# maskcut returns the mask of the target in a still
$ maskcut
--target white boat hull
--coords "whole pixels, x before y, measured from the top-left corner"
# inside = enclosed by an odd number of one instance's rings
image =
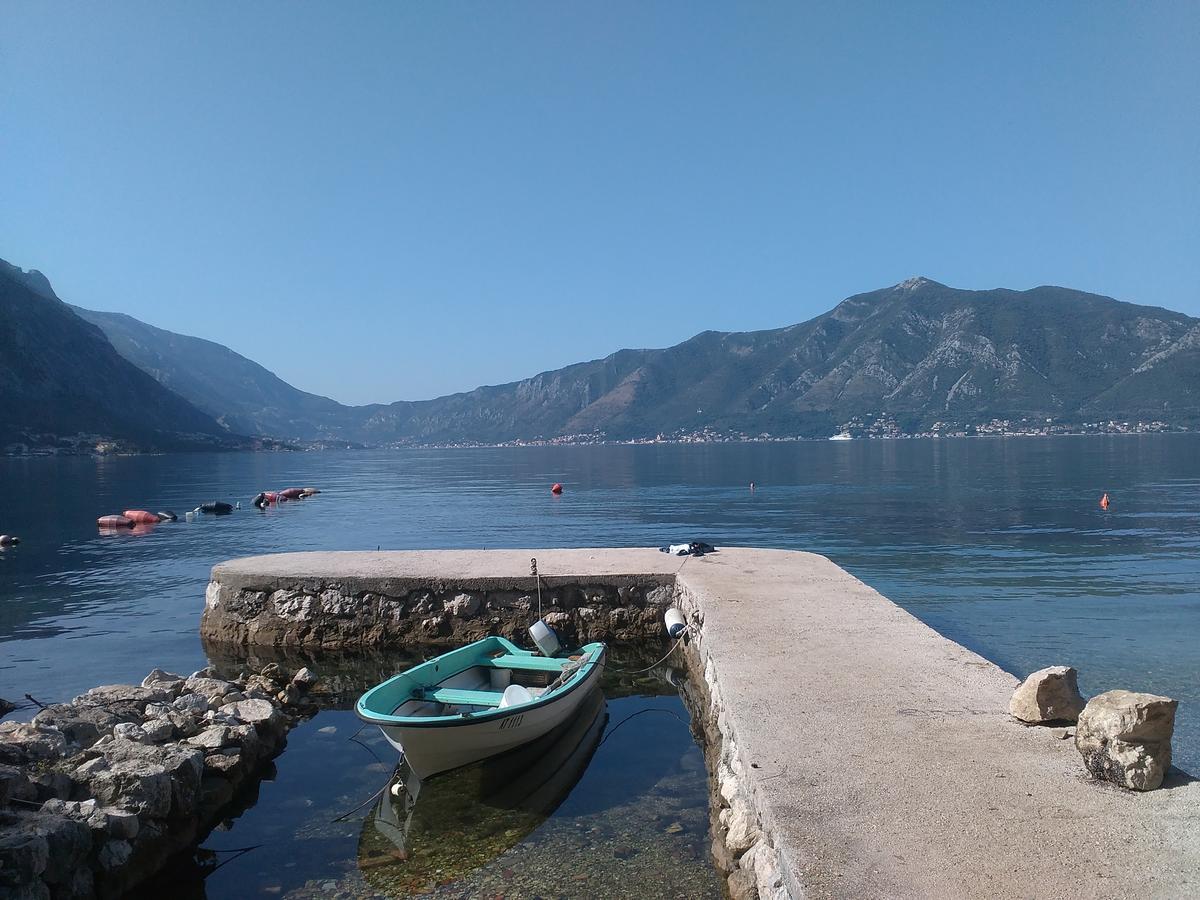
[[[598,684],[604,665],[603,661],[592,665],[588,673],[573,689],[553,702],[523,710],[514,706],[512,714],[499,718],[472,720],[469,716],[449,724],[426,725],[414,724],[379,724],[388,742],[403,754],[412,771],[421,779],[464,766],[513,749],[541,737],[570,718]]]

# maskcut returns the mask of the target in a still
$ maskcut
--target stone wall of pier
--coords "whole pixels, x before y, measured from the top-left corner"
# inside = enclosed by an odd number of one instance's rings
[[[746,762],[739,746],[738,736],[724,705],[716,663],[707,650],[703,636],[703,614],[700,604],[683,583],[677,588],[677,605],[683,610],[689,626],[682,653],[688,677],[679,690],[692,718],[692,728],[704,752],[709,784],[713,862],[724,879],[731,900],[779,900],[803,896],[799,886],[795,884],[754,785],[748,774],[753,765]]]
[[[355,647],[391,647],[415,644],[453,646],[495,634],[525,642],[528,628],[537,616],[539,597],[534,579],[496,579],[435,582],[423,579],[380,579],[346,576],[328,579],[223,577],[218,569],[208,587],[200,635],[215,644],[340,649]],[[673,576],[636,575],[605,578],[591,576],[542,578],[541,583],[541,615],[566,641],[629,640],[662,636],[662,614],[674,599]]]

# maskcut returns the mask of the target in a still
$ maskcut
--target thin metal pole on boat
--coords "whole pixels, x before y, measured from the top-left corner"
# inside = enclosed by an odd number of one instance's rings
[[[531,558],[531,574],[535,579],[538,602],[538,615],[539,621],[542,617],[542,605],[540,583],[540,576],[538,572],[536,558]]]

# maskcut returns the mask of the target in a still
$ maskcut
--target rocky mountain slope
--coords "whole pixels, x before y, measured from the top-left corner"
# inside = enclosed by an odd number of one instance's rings
[[[76,314],[100,328],[122,356],[234,432],[306,440],[339,439],[357,427],[364,412],[293,387],[257,363],[218,343],[157,328],[127,315],[72,307]]]
[[[176,449],[218,446],[242,446],[246,443],[119,355],[99,329],[81,319],[56,297],[46,278],[36,271],[25,272],[0,260],[0,418],[0,447],[9,443],[50,444],[82,433],[93,437],[86,441],[109,440],[144,449]]]
[[[1157,418],[1177,422],[1200,421],[1200,321],[1178,313],[1057,287],[979,291],[956,290],[921,277],[889,288],[848,298],[829,312],[807,322],[782,329],[742,333],[707,332],[664,350],[629,350],[511,384],[419,403],[398,403],[377,411],[362,425],[365,439],[399,436],[428,440],[493,440],[602,430],[613,438],[706,428],[758,433],[822,435],[857,415],[889,414],[910,430],[940,421],[983,422],[993,418],[1050,417],[1074,423],[1097,418]]]
[[[126,357],[232,427],[283,437],[334,437],[366,443],[500,441],[600,432],[615,439],[703,429],[754,434],[825,436],[855,416],[886,414],[911,431],[942,421],[970,424],[997,418],[1052,418],[1069,423],[1106,419],[1160,419],[1179,424],[1200,422],[1200,321],[1183,314],[1058,287],[977,291],[957,290],[921,277],[888,288],[850,297],[826,313],[802,324],[773,330],[738,333],[705,332],[667,349],[627,350],[515,382],[429,400],[352,408],[292,388],[259,366],[218,345],[166,333],[121,316],[80,312],[99,324]]]

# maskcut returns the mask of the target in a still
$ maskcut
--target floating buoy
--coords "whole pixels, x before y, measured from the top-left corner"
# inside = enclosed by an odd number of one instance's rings
[[[14,535],[0,534],[0,547],[14,546],[20,543],[20,538]]]
[[[299,499],[304,495],[304,489],[300,488],[289,488],[278,492],[278,497],[286,500]]]
[[[132,522],[139,524],[155,524],[161,521],[161,517],[158,514],[144,510],[127,510],[122,514]]]
[[[557,495],[561,495],[563,492],[563,487],[561,483],[556,482],[552,485],[551,489],[551,493]]]
[[[121,528],[132,528],[135,523],[130,519],[123,515],[108,515],[97,518],[97,527],[110,529]]]
[[[1110,503],[1109,495],[1105,492],[1100,499],[1099,505],[1102,510],[1108,510]]]
[[[218,501],[209,501],[198,506],[194,512],[221,515],[231,514],[234,508],[230,503]]]

